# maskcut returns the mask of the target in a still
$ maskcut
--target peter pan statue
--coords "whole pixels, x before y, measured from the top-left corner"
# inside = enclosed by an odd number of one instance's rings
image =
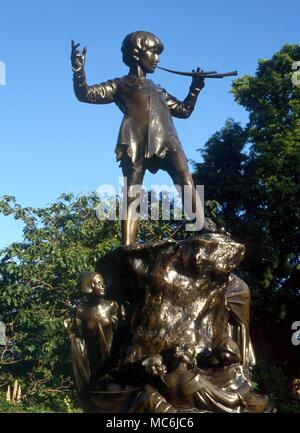
[[[154,73],[164,47],[159,38],[150,32],[139,31],[128,34],[123,41],[121,49],[123,56],[123,61],[129,68],[128,75],[91,86],[87,84],[84,69],[87,49],[85,46],[81,52],[77,49],[80,44],[75,44],[73,40],[71,58],[73,73],[75,95],[80,101],[94,104],[106,104],[114,102],[124,114],[117,141],[116,152],[117,160],[122,168],[123,176],[127,178],[127,186],[125,192],[127,196],[126,218],[122,222],[122,240],[124,245],[129,245],[135,243],[137,234],[138,222],[135,202],[139,193],[134,192],[134,185],[142,185],[146,169],[155,174],[159,169],[166,171],[171,177],[175,185],[185,192],[184,203],[191,203],[190,210],[191,217],[196,215],[197,230],[201,230],[205,225],[203,207],[189,171],[187,160],[172,120],[172,116],[179,118],[188,118],[193,111],[199,94],[204,86],[204,77],[193,77],[188,94],[184,101],[180,101],[171,95],[167,91],[146,78],[147,73]]]

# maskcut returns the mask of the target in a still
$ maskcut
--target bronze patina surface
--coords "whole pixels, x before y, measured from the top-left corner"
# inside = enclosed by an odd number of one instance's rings
[[[209,230],[208,219],[201,234],[180,241],[170,240],[136,245],[137,225],[134,210],[136,195],[132,194],[132,188],[141,184],[147,169],[154,173],[160,169],[167,171],[177,187],[189,186],[193,211],[200,212],[200,219],[204,219],[203,207],[196,209],[197,192],[188,169],[187,161],[172,120],[172,116],[186,118],[192,113],[199,93],[204,86],[204,78],[218,78],[236,73],[219,74],[198,70],[182,75],[192,75],[192,82],[187,97],[181,102],[147,78],[145,74],[154,72],[164,47],[159,38],[148,32],[134,32],[125,37],[122,46],[123,60],[129,68],[128,75],[91,86],[87,84],[84,70],[86,47],[80,53],[73,41],[71,58],[74,77],[74,91],[80,101],[96,104],[115,103],[124,114],[117,142],[116,153],[127,181],[125,193],[127,197],[126,217],[122,222],[122,245],[99,259],[94,272],[83,272],[80,281],[83,298],[65,323],[71,344],[74,378],[79,395],[86,411],[107,412],[150,412],[154,413],[197,412],[271,412],[269,398],[255,393],[252,386],[250,372],[256,360],[249,332],[250,291],[246,283],[234,273],[244,256],[245,248],[222,231]]]
[[[102,354],[96,356],[100,369],[96,378],[87,384],[90,401],[100,410],[110,410],[141,412],[179,412],[183,411],[218,412],[264,412],[270,410],[268,397],[256,395],[252,388],[249,371],[255,362],[254,352],[249,334],[249,311],[250,293],[247,285],[233,273],[244,256],[244,247],[227,236],[215,233],[210,233],[180,241],[165,241],[152,244],[143,244],[118,248],[100,259],[97,265],[97,271],[104,281],[106,303],[120,313],[113,335],[110,353],[102,343],[103,335],[98,333]],[[78,307],[74,320],[78,322],[78,313],[83,307]],[[106,404],[109,395],[110,406]],[[103,321],[101,314],[99,321]]]
[[[122,44],[123,61],[129,68],[128,75],[93,85],[87,84],[84,68],[86,56],[86,48],[81,52],[77,49],[80,44],[75,45],[72,40],[72,48],[71,59],[73,71],[74,91],[77,98],[82,102],[97,104],[115,103],[124,115],[122,123],[120,128],[115,151],[124,176],[127,180],[127,185],[124,191],[127,197],[126,218],[122,222],[122,237],[124,246],[135,242],[137,234],[138,221],[136,217],[134,203],[139,193],[131,191],[133,186],[142,185],[146,169],[154,173],[161,169],[169,174],[175,185],[183,189],[186,185],[191,196],[192,210],[199,213],[199,221],[204,221],[204,215],[202,206],[189,171],[187,160],[171,117],[188,118],[193,111],[199,94],[204,86],[204,77],[194,75],[188,94],[182,102],[170,94],[163,88],[146,78],[147,74],[154,72],[159,61],[159,54],[165,49],[159,38],[150,32],[139,31],[127,35]]]

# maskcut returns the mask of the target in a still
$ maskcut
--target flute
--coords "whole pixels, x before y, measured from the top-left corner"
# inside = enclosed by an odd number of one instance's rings
[[[190,72],[185,72],[177,71],[170,69],[162,67],[157,66],[157,68],[165,71],[179,75],[194,77],[215,78],[221,78],[229,76],[235,76],[239,73],[236,70],[234,71],[222,73],[217,73],[217,71],[202,71],[196,72],[198,71]]]

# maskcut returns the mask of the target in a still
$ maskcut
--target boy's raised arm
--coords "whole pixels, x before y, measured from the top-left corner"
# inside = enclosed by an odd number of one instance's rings
[[[113,102],[115,96],[117,85],[115,80],[110,80],[104,83],[94,85],[90,86],[87,84],[86,79],[84,68],[86,58],[86,54],[87,50],[85,46],[81,52],[77,49],[80,44],[75,44],[72,39],[71,60],[72,68],[73,72],[73,76],[74,92],[79,101],[84,102],[96,104],[105,104]]]

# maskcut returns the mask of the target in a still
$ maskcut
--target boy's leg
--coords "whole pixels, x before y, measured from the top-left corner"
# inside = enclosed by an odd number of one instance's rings
[[[131,170],[123,170],[123,175],[126,180],[126,184],[124,185],[123,196],[123,202],[126,194],[127,203],[123,211],[127,213],[123,217],[121,225],[122,227],[122,245],[129,245],[135,243],[137,235],[138,225],[137,212],[136,205],[135,201],[140,197],[142,184],[145,172],[145,169],[141,167],[139,170],[135,170],[132,166]],[[134,187],[138,187],[136,191],[134,191]]]
[[[168,154],[165,163],[166,170],[172,179],[175,185],[180,187],[179,193],[182,194],[182,198],[184,209],[192,220],[196,217],[195,231],[200,231],[205,226],[204,205],[196,189],[191,175],[189,172],[188,164],[185,155],[181,152],[173,152]]]

